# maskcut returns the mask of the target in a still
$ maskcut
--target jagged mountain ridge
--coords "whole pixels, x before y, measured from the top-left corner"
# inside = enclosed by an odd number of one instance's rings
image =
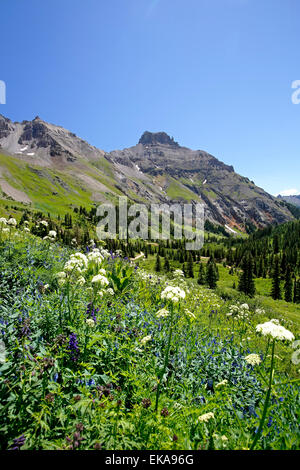
[[[33,120],[16,123],[0,115],[0,153],[4,154],[0,160],[0,185],[2,189],[2,198],[10,198],[35,205],[50,207],[64,204],[66,208],[76,204],[82,199],[83,204],[104,201],[115,201],[118,195],[126,195],[134,201],[147,203],[167,203],[171,201],[188,202],[204,202],[206,210],[206,217],[213,222],[244,230],[245,222],[250,222],[258,227],[273,223],[282,223],[292,219],[292,215],[284,203],[271,196],[248,179],[237,174],[232,166],[227,165],[205,151],[189,149],[181,146],[164,132],[154,133],[147,131],[142,135],[137,145],[121,150],[116,150],[108,153],[94,147],[65,129],[46,122],[37,117]],[[46,196],[43,191],[46,202],[41,203],[42,196],[38,184],[49,186],[50,195]],[[24,182],[27,178],[37,183],[37,189]]]
[[[286,196],[279,195],[278,198],[278,199],[283,200],[298,207],[300,207],[300,195]]]

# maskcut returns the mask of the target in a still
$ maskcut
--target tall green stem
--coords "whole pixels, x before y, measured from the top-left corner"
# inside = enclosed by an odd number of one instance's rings
[[[272,386],[274,371],[274,360],[275,344],[275,340],[274,338],[272,345],[272,353],[271,366],[269,380],[269,384],[264,405],[263,412],[260,422],[259,427],[252,444],[250,450],[253,450],[255,446],[261,435],[261,434],[265,420],[270,399],[271,394]]]
[[[171,307],[171,313],[169,323],[169,332],[167,346],[165,356],[164,364],[159,374],[158,380],[158,384],[157,388],[156,397],[155,412],[157,412],[158,408],[159,398],[161,386],[161,382],[166,370],[168,363],[169,357],[169,353],[171,344],[173,329],[173,304]]]

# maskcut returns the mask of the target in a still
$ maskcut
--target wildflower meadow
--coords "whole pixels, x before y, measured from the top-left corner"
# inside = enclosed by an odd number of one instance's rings
[[[122,251],[111,252],[101,243],[90,242],[86,245],[74,248],[56,242],[56,232],[41,221],[44,237],[33,236],[29,223],[18,229],[15,219],[0,219],[0,341],[1,349],[0,378],[0,450],[297,450],[300,444],[299,417],[300,405],[298,348],[299,326],[282,315],[273,318],[253,300],[234,302],[186,277],[178,268],[166,274],[154,273],[123,257]]]

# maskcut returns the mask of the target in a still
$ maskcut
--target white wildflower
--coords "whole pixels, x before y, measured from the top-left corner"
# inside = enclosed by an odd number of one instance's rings
[[[164,299],[169,300],[174,303],[178,303],[181,299],[184,299],[186,295],[184,291],[178,287],[171,286],[167,286],[161,294],[161,298]]]
[[[82,276],[80,277],[79,277],[77,281],[77,285],[82,286],[86,283],[84,282],[86,282],[84,277]]]
[[[240,305],[240,308],[245,310],[249,310],[249,305],[245,303],[245,304]]]
[[[100,253],[98,249],[94,249],[93,251],[88,254],[87,258],[89,263],[101,264],[104,258],[103,257]]]
[[[48,235],[50,236],[48,237],[55,238],[56,238],[57,234],[58,233],[54,230],[50,230]]]
[[[156,314],[156,317],[159,318],[163,318],[168,316],[169,315],[169,311],[167,309],[163,308],[164,309],[160,309]]]
[[[271,320],[271,321],[263,323],[264,324],[258,324],[256,327],[256,332],[260,333],[264,336],[270,336],[275,339],[282,340],[292,341],[294,339],[294,335],[288,330],[279,324],[278,320]]]
[[[208,413],[206,413],[198,417],[198,421],[201,422],[208,422],[209,420],[214,418],[214,413],[210,412]]]
[[[66,278],[66,273],[63,271],[59,272],[56,274],[56,276],[58,279],[62,279]]]
[[[15,226],[17,225],[17,222],[15,218],[10,218],[7,222],[8,225]]]
[[[141,344],[142,345],[144,345],[152,339],[151,335],[149,335],[145,336],[143,339],[142,337]]]
[[[106,287],[109,283],[108,279],[104,276],[101,274],[97,274],[99,275],[94,276],[91,281],[94,284],[100,284],[102,288],[103,287]]]
[[[247,363],[253,366],[255,365],[259,365],[262,362],[260,356],[257,354],[250,354],[244,358]]]
[[[178,277],[184,277],[184,274],[182,270],[178,269],[176,269],[175,271],[174,269],[173,275],[175,278]]]
[[[86,323],[88,327],[93,328],[95,325],[95,323],[93,319],[90,318],[86,320]]]

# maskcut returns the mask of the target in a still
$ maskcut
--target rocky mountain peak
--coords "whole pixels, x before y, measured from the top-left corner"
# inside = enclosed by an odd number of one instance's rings
[[[157,145],[159,144],[173,146],[179,147],[178,143],[174,141],[174,138],[169,136],[167,133],[163,132],[154,133],[147,131],[145,131],[141,137],[139,141],[139,144],[146,145]]]

